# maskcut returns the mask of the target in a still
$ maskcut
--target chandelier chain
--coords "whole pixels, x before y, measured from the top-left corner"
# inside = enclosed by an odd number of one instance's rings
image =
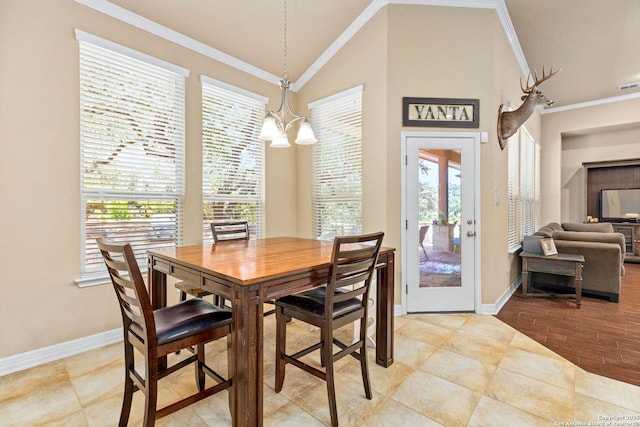
[[[283,0],[283,78],[280,82],[281,92],[281,98],[280,107],[275,111],[267,111],[259,137],[262,140],[271,140],[271,147],[282,148],[291,146],[288,140],[287,132],[295,122],[299,122],[299,129],[295,144],[310,145],[317,142],[309,119],[305,116],[296,115],[291,109],[288,98],[290,83],[288,79],[287,64],[287,0]],[[287,121],[287,114],[294,116],[290,121]]]
[[[283,26],[284,30],[283,35],[283,75],[285,80],[288,80],[287,65],[287,0],[284,0],[284,4],[283,9],[284,13],[283,20]]]

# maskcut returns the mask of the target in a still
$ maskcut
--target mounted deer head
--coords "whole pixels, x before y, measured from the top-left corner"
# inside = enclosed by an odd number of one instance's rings
[[[507,139],[516,133],[519,128],[531,115],[536,105],[542,104],[551,105],[555,102],[547,98],[544,95],[538,88],[540,84],[559,72],[560,70],[553,72],[553,65],[547,75],[545,67],[543,64],[542,78],[539,78],[535,69],[534,72],[534,83],[529,86],[530,74],[527,78],[527,87],[523,86],[521,78],[520,81],[521,88],[524,94],[521,99],[525,102],[515,111],[507,111],[503,112],[504,105],[500,104],[498,115],[498,127],[497,125],[498,141],[502,151],[506,145]]]

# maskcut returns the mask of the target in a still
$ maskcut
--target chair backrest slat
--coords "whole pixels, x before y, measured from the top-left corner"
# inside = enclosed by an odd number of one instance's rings
[[[248,221],[243,220],[241,221],[233,221],[215,222],[211,223],[212,234],[214,241],[216,244],[221,242],[243,240],[249,240],[250,235],[248,225]]]
[[[150,298],[132,248],[130,244],[119,244],[111,242],[103,238],[98,238],[97,243],[106,264],[119,304],[124,325],[128,331],[132,331],[142,340],[148,336],[150,342],[156,342],[156,334],[155,323]]]
[[[348,286],[349,286],[362,282],[368,278],[368,272],[364,273],[363,273],[356,275],[352,275],[348,277],[343,278],[336,281],[336,288],[340,287],[341,288]]]
[[[368,258],[375,249],[375,247],[364,247],[360,247],[350,244],[346,247],[341,247],[337,258],[343,259],[347,259],[356,260],[359,258]]]
[[[327,286],[326,298],[325,315],[331,317],[334,304],[353,298],[361,297],[365,310],[370,284],[384,235],[385,234],[381,232],[358,236],[339,236],[335,238],[333,247],[332,262],[330,270],[330,279]],[[341,291],[336,292],[337,288]]]
[[[351,262],[347,264],[342,264],[338,266],[338,276],[342,275],[362,273],[366,271],[370,266],[370,259],[362,259],[357,261]]]

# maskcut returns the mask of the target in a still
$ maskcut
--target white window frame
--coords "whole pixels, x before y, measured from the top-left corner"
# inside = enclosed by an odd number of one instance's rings
[[[251,238],[258,238],[264,235],[265,211],[264,191],[265,181],[265,152],[264,143],[259,136],[268,99],[262,96],[201,74],[202,94],[202,115],[203,177],[202,181],[203,203],[203,242],[213,243],[210,225],[213,220],[248,220]],[[244,145],[242,152],[235,152],[229,149]],[[239,181],[228,182],[233,173]],[[214,206],[225,211],[211,211]],[[224,127],[216,127],[216,123],[224,123]]]
[[[521,248],[523,237],[532,234],[540,227],[540,147],[524,126],[519,129],[518,133],[509,139],[508,146],[508,252],[513,253]]]
[[[81,277],[75,281],[80,287],[108,283],[108,275],[95,241],[97,237],[103,236],[115,241],[131,243],[141,268],[147,268],[147,250],[180,244],[182,234],[182,208],[184,199],[185,165],[185,81],[189,74],[187,69],[76,29],[80,55],[80,127],[81,251]]]
[[[362,233],[362,102],[363,86],[361,85],[308,104],[312,114],[312,125],[318,141],[313,148],[313,169],[312,226],[314,237],[326,235],[352,235]]]

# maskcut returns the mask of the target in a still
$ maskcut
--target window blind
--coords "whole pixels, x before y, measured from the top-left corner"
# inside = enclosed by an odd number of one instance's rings
[[[508,139],[508,249],[510,253],[514,252],[521,246],[520,231],[520,227],[519,203],[520,193],[519,188],[520,176],[519,172],[520,168],[520,145],[517,135]]]
[[[508,147],[508,191],[509,195],[508,216],[509,221],[508,236],[508,247],[510,252],[514,252],[520,248],[523,237],[532,234],[539,228],[540,208],[540,149],[526,129],[522,126],[517,135],[509,139]]]
[[[309,105],[312,112],[312,123],[318,142],[313,148],[313,194],[312,207],[313,215],[312,222],[313,232],[316,237],[329,233],[346,235],[362,233],[362,85],[313,103]]]
[[[203,238],[205,242],[213,242],[209,223],[221,220],[244,219],[249,222],[251,238],[263,235],[264,211],[264,143],[258,138],[261,128],[267,99],[209,78],[202,76],[203,180]]]
[[[535,197],[536,192],[535,185],[536,181],[535,176],[535,145],[532,138],[526,129],[523,127],[520,131],[520,191],[521,213],[521,239],[525,236],[535,232],[535,206],[536,208]]]
[[[139,263],[146,266],[146,250],[174,245],[181,240],[181,210],[184,191],[184,166],[185,78],[184,74],[146,62],[80,39],[81,197],[82,201],[83,243],[82,276],[86,277],[106,271],[95,241],[97,237],[104,236],[115,241],[131,243]]]
[[[540,220],[541,218],[541,188],[540,155],[540,146],[533,141],[534,147],[534,218],[533,229],[532,233],[539,229],[541,226]]]

